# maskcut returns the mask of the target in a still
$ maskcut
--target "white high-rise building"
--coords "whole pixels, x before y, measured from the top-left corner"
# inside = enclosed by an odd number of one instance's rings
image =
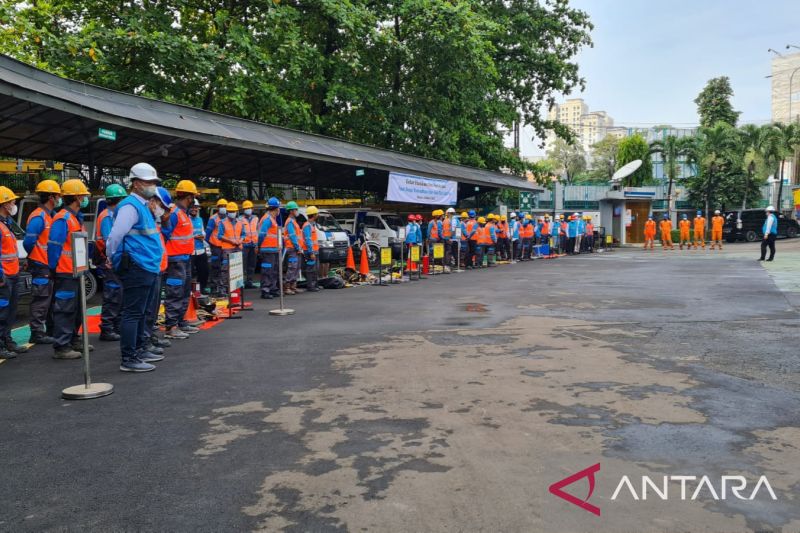
[[[787,123],[800,121],[800,53],[789,54],[773,57],[771,63],[772,99],[772,122],[778,122]]]
[[[604,111],[589,111],[589,106],[580,98],[566,100],[563,104],[556,104],[550,110],[547,116],[548,120],[559,122],[569,127],[577,137],[577,141],[582,147],[590,160],[591,156],[592,145],[601,140],[608,134],[613,134],[619,136],[624,136],[626,130],[619,128],[614,128],[614,120]],[[545,140],[545,152],[551,150],[557,138],[554,132],[548,131]]]

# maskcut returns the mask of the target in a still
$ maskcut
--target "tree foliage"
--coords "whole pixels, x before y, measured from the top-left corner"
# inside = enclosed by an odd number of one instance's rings
[[[570,144],[563,139],[557,139],[554,143],[552,148],[547,154],[548,165],[557,173],[561,175],[565,184],[572,184],[577,175],[585,171],[587,167],[586,154],[580,144]]]
[[[642,164],[635,172],[624,179],[622,183],[626,186],[642,186],[652,182],[652,166],[650,156],[650,149],[644,137],[638,134],[635,134],[624,138],[619,142],[616,161],[617,169],[637,159],[642,160]]]
[[[713,127],[719,122],[723,122],[735,127],[737,123],[740,113],[734,110],[730,100],[733,95],[733,91],[728,77],[723,76],[709,80],[706,85],[694,101],[697,106],[700,122],[700,126],[706,128]]]
[[[592,146],[591,169],[590,174],[591,180],[602,181],[610,181],[617,167],[617,155],[620,139],[612,135],[607,135]]]
[[[540,118],[539,108],[554,101],[554,95],[584,87],[574,57],[582,47],[590,45],[588,16],[562,0],[276,0],[150,0],[146,2],[120,2],[116,0],[51,0],[47,2],[10,0],[0,3],[0,49],[10,55],[54,73],[121,91],[167,100],[254,120],[479,167],[522,171],[526,165],[503,142],[503,131],[522,118],[542,137],[546,128],[567,136],[563,127]]]

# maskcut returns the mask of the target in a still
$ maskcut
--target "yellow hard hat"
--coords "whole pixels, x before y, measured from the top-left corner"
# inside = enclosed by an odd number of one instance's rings
[[[485,224],[486,222],[486,218],[481,216],[482,217],[478,217],[477,222],[480,224]]]
[[[499,218],[501,218],[501,221],[507,221],[507,216],[503,215]]]
[[[39,182],[36,187],[35,192],[40,193],[61,194],[61,189],[57,182],[51,179],[47,179]]]
[[[61,188],[63,194],[69,196],[90,195],[89,191],[85,185],[81,180],[77,179],[69,179],[64,182]]]
[[[468,216],[468,213],[465,211],[460,214],[460,217],[465,218],[469,217]]]
[[[306,215],[309,216],[316,215],[319,213],[319,209],[315,206],[308,206],[306,210]]]
[[[237,204],[234,202],[228,202],[226,206],[227,211],[230,212],[238,212],[239,209]]]
[[[4,186],[0,186],[0,204],[10,202],[8,201],[16,200],[18,197],[12,190]]]
[[[525,217],[526,220],[532,220],[532,215],[530,214],[526,214]]]
[[[181,193],[187,193],[197,195],[198,191],[195,183],[190,180],[180,180],[176,186],[175,191]]]
[[[218,208],[223,207],[227,207],[228,201],[225,199],[221,198],[217,201],[216,206]]]
[[[247,200],[243,202],[242,207],[244,209],[250,209],[254,207],[253,201]]]

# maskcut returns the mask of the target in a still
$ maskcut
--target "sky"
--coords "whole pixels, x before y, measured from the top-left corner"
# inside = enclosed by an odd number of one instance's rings
[[[697,125],[698,119],[694,99],[709,79],[720,76],[729,76],[734,91],[733,106],[741,113],[740,122],[766,123],[770,118],[771,84],[765,76],[770,74],[771,47],[781,53],[800,52],[796,49],[786,50],[786,44],[800,45],[800,0],[664,0],[657,2],[642,0],[572,0],[573,7],[587,11],[595,27],[591,34],[595,47],[584,49],[577,58],[581,74],[586,80],[586,91],[569,96],[584,98],[592,111],[603,110],[611,115],[617,125],[643,127],[658,124],[692,127]],[[534,132],[526,129],[522,145],[522,155],[537,155],[543,153],[531,138]]]

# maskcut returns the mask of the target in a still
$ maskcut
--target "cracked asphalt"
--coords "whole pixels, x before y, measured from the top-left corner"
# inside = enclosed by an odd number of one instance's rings
[[[800,304],[800,240],[779,242],[776,262],[758,263],[756,246],[737,243],[720,252],[629,249],[438,276],[402,286],[364,287],[291,297],[294,317],[270,317],[274,302],[254,301],[255,311],[176,344],[153,374],[121,374],[115,347],[99,343],[92,357],[95,380],[112,382],[117,390],[108,398],[84,402],[63,402],[60,389],[81,382],[81,362],[52,360],[45,347],[0,365],[0,531],[685,531],[800,531],[800,365],[797,348]],[[669,485],[669,498],[635,498],[626,490],[611,499],[622,476],[629,476],[640,497],[642,475],[658,481],[669,475],[707,476],[718,490],[721,475],[745,475],[749,494],[758,478],[765,475],[777,499],[762,491],[753,500],[715,498],[708,489],[681,500],[679,486]],[[603,511],[599,517],[549,493],[549,485],[599,462],[601,467],[589,502]],[[583,501],[588,487],[584,479],[564,489]]]

